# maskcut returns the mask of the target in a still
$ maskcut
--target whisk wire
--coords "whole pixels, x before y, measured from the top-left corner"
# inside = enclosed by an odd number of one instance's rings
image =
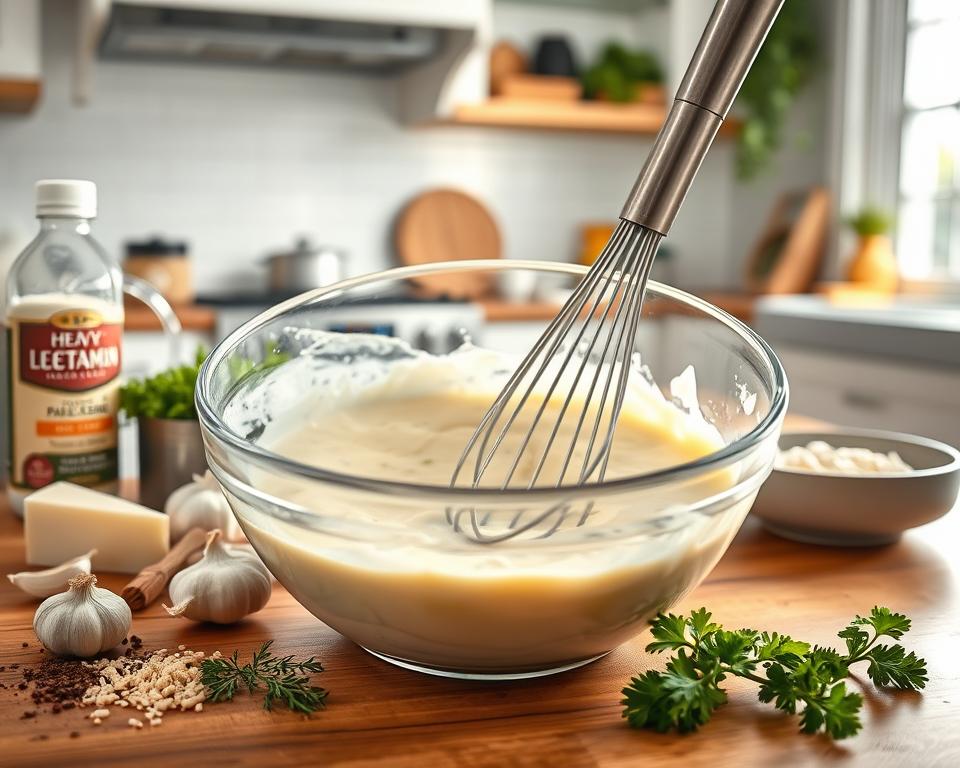
[[[555,423],[528,487],[533,487],[540,475],[567,411],[574,401],[580,380],[588,365],[592,360],[594,351],[604,331],[606,331],[606,338],[599,356],[594,362],[596,371],[581,407],[580,414],[571,439],[571,447],[565,454],[556,484],[561,485],[573,455],[582,426],[589,411],[602,363],[606,358],[615,330],[620,324],[620,320],[625,306],[624,295],[626,291],[624,278],[635,271],[642,253],[635,250],[634,245],[641,235],[637,234],[626,246],[626,264],[622,261],[618,264],[619,272],[613,270],[608,277],[608,281],[617,278],[617,283],[613,294],[608,300],[603,314],[596,323],[596,330],[587,347],[579,351],[581,360],[567,395],[559,410]],[[613,322],[608,324],[607,319],[614,306],[616,306]],[[569,363],[575,348],[573,347],[563,365],[564,370]],[[602,300],[606,294],[608,285],[599,294],[598,300]],[[597,415],[602,415],[602,407]],[[559,376],[555,383],[559,382]]]
[[[626,362],[635,342],[636,332],[646,280],[659,239],[658,234],[648,230],[643,232],[644,241],[638,250],[635,265],[629,276],[625,276],[622,282],[626,284],[632,289],[628,300],[620,303],[613,325],[619,331],[613,357],[613,363],[620,357]],[[581,484],[587,481],[596,469],[595,463],[591,466],[591,459],[616,368],[615,364],[606,367],[607,378],[601,390],[601,397],[597,413],[585,451],[578,481]],[[597,364],[588,397],[589,401],[604,370],[603,366]],[[587,414],[587,409],[583,408],[574,439],[576,440]],[[631,320],[633,331],[626,332],[630,324],[620,323],[621,315],[624,311]],[[615,424],[618,413],[615,408],[611,418],[611,423]],[[601,470],[599,480],[603,479],[605,472],[605,465]],[[605,347],[601,359],[606,359],[607,347]],[[613,336],[613,328],[611,328],[607,344]],[[567,463],[572,457],[572,453],[567,456]],[[601,445],[601,454],[606,450]]]
[[[540,357],[545,347],[549,347],[545,357],[549,361],[553,356],[589,298],[595,283],[614,259],[618,248],[628,234],[630,227],[622,221],[595,265],[596,270],[577,286],[574,292],[512,375],[471,436],[454,469],[451,485],[455,485],[461,471],[471,452],[477,448],[477,454],[473,480],[474,486],[478,483],[520,410],[532,394],[532,388],[526,391],[513,415],[499,435],[491,450],[487,450],[493,429],[522,380]],[[541,377],[545,369],[543,365],[534,377],[534,383]]]
[[[456,482],[471,453],[475,453],[472,486],[477,487],[535,394],[539,401],[510,459],[505,457],[505,473],[497,484],[502,489],[509,489],[524,458],[530,458],[532,471],[525,484],[530,489],[539,483],[563,426],[574,403],[580,407],[572,435],[560,458],[560,473],[549,484],[562,487],[589,417],[592,422],[578,482],[583,483],[599,472],[599,480],[604,478],[618,415],[622,409],[645,284],[661,235],[629,221],[621,221],[594,265],[508,381],[471,436],[454,470],[452,484]],[[551,424],[543,421],[562,384],[566,388]],[[560,375],[554,375],[542,393],[537,392],[538,384],[559,361]],[[548,436],[532,457],[529,448],[537,431]],[[596,368],[588,381],[584,377],[590,364]],[[572,365],[575,355],[581,356],[577,366]],[[605,386],[598,387],[605,371]],[[599,406],[594,402],[599,390]],[[569,369],[571,376],[561,374]]]
[[[618,275],[623,273],[625,260],[629,260],[632,247],[629,237],[623,245],[615,262],[606,272],[602,286],[596,294],[589,312],[584,315],[578,332],[573,340],[568,343],[568,348],[560,369],[565,371],[576,353],[581,352],[581,342],[590,324],[597,316],[612,283]],[[528,483],[528,487],[533,487],[540,475],[575,391],[589,358],[589,354],[582,354],[581,363],[570,386],[570,391],[558,413],[554,426],[546,443],[539,462]],[[508,486],[550,402],[557,387],[561,381],[561,377],[557,376],[552,381],[531,423],[503,484],[504,488]],[[596,330],[587,350],[592,349],[604,327],[620,285],[615,283],[613,297],[607,302],[602,315],[596,323]],[[532,391],[540,376],[549,367],[553,357],[545,357],[537,377],[531,382],[528,392]],[[562,484],[562,472],[556,484]],[[563,346],[562,342],[556,348],[560,352]],[[519,413],[519,406],[514,413]]]
[[[599,481],[604,479],[612,450],[612,446],[616,427],[625,397],[631,366],[630,362],[636,339],[646,284],[660,238],[657,233],[652,232],[645,248],[641,248],[639,273],[630,277],[632,291],[627,324],[621,328],[621,333],[624,337],[619,374],[606,434],[598,454],[599,464]],[[607,384],[604,388],[604,396],[610,391],[610,380],[617,366],[611,365],[609,369]],[[588,479],[595,472],[597,461],[586,470]],[[602,421],[598,418],[597,425]]]

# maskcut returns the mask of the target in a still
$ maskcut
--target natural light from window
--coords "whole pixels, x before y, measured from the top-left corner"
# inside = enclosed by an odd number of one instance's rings
[[[904,80],[904,107],[900,173],[900,193],[897,233],[897,251],[904,277],[913,279],[960,280],[960,0],[909,0],[908,31]]]

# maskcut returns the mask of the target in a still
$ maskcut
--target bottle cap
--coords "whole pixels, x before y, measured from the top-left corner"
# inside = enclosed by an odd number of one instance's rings
[[[85,180],[57,179],[49,179],[36,182],[36,216],[58,216],[84,218],[95,218],[97,213],[97,189],[93,182]]]

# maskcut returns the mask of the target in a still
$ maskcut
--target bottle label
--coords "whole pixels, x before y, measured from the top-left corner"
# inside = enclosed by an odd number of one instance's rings
[[[11,430],[10,435],[10,483],[20,488],[35,489],[56,481],[65,480],[85,485],[95,485],[117,480],[117,419],[122,323],[106,322],[97,311],[81,307],[55,311],[44,321],[8,317]]]

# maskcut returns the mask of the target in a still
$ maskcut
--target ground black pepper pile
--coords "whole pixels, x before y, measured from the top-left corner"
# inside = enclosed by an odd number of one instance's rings
[[[51,712],[55,713],[74,708],[90,686],[98,682],[98,676],[95,670],[85,667],[80,661],[48,657],[34,666],[25,668],[22,675],[23,681],[17,686],[21,691],[30,688],[30,697],[33,703],[38,706],[49,704]],[[23,717],[27,718],[35,716],[36,711],[32,713],[24,712]]]
[[[24,668],[22,674],[22,681],[16,684],[17,691],[27,692],[32,702],[37,708],[44,707],[42,711],[57,714],[63,711],[76,708],[88,688],[99,682],[99,674],[96,670],[89,668],[80,660],[47,656],[38,663]],[[123,645],[130,643],[124,655],[130,656],[142,646],[142,640],[134,634],[129,640],[124,639]],[[38,709],[27,709],[21,715],[21,719],[34,719],[38,713]],[[22,665],[10,664],[5,666],[0,666],[0,671],[18,669]],[[48,711],[44,705],[49,705]]]

